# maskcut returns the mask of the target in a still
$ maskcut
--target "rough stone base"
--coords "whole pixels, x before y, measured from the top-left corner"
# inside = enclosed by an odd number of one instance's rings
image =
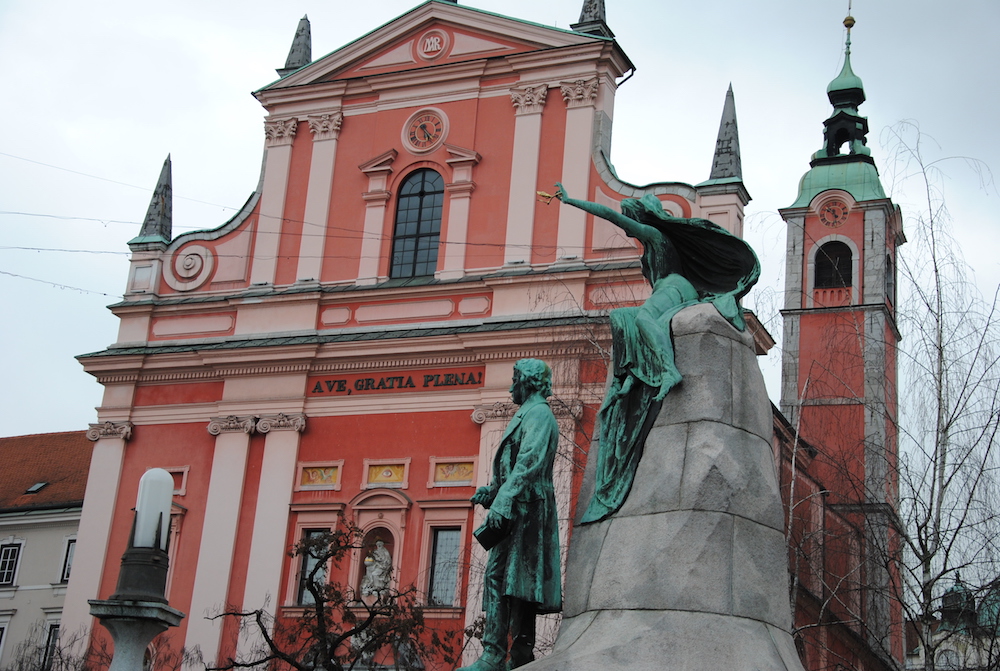
[[[695,670],[740,669],[767,671],[803,671],[791,639],[787,563],[777,476],[772,450],[772,425],[770,405],[749,336],[731,327],[711,305],[699,305],[680,311],[672,323],[677,365],[684,379],[666,398],[650,432],[630,495],[618,512],[605,521],[573,528],[567,565],[563,622],[552,654],[523,668],[527,671]],[[581,491],[592,491],[592,459]]]
[[[563,620],[557,643],[551,655],[522,668],[526,671],[607,671],[613,669],[648,670],[658,669],[731,671],[802,671],[801,666],[788,631],[746,618],[680,611],[603,610]]]

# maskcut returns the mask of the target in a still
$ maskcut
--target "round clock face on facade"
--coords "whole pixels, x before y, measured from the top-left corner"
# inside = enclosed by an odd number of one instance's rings
[[[403,140],[406,147],[411,151],[417,153],[425,153],[434,149],[443,142],[447,131],[447,120],[439,111],[429,109],[420,111],[410,118],[403,129]]]
[[[820,207],[819,214],[820,219],[823,224],[830,227],[839,227],[845,222],[848,214],[848,208],[846,204],[839,200],[829,200]]]

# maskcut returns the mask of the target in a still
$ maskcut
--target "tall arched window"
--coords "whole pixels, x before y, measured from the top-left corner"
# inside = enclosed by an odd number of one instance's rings
[[[444,183],[441,175],[431,169],[421,169],[408,176],[400,186],[394,230],[390,274],[390,278],[403,278],[433,275],[436,269],[441,224]]]
[[[815,288],[827,288],[848,287],[852,286],[852,249],[846,244],[839,241],[826,242],[817,252],[815,259]]]

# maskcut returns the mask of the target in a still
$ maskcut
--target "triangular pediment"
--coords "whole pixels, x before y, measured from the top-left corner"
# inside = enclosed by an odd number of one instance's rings
[[[589,43],[600,38],[514,19],[448,2],[431,0],[281,80],[265,87],[262,91],[390,73],[564,46]]]

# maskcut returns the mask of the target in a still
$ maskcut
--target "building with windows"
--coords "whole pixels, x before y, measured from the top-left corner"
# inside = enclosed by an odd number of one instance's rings
[[[899,208],[885,195],[867,142],[868,120],[857,110],[866,98],[861,79],[853,72],[850,57],[850,31],[855,19],[846,18],[847,37],[843,68],[826,89],[833,111],[824,124],[823,145],[811,158],[809,171],[802,177],[795,203],[779,212],[787,225],[781,407],[782,422],[775,423],[778,452],[784,456],[781,472],[792,529],[789,535],[796,623],[807,668],[896,668],[903,660],[902,592],[897,565],[899,528],[895,507],[897,492],[897,427],[896,346],[900,336],[896,323],[895,262],[898,246],[905,242]]]
[[[29,662],[37,662],[48,669],[53,648],[58,640],[65,596],[74,560],[77,536],[92,445],[83,431],[0,438],[0,668],[6,668],[17,658],[32,657]]]
[[[928,653],[934,657],[933,668],[945,671],[986,671],[1000,667],[1000,579],[994,580],[980,590],[975,590],[958,575],[954,584],[941,595],[940,616],[930,623],[930,644],[925,646],[921,634],[921,622],[907,622],[906,653],[906,670],[915,671],[926,668]]]
[[[107,639],[89,616],[86,601],[113,593],[139,478],[148,467],[166,468],[175,478],[168,598],[188,618],[159,639],[159,648],[199,650],[206,661],[224,660],[249,644],[232,621],[206,618],[226,608],[265,608],[281,619],[299,618],[311,600],[301,577],[316,566],[287,549],[348,519],[362,529],[364,546],[329,575],[361,594],[384,581],[418,589],[430,619],[453,632],[473,624],[479,615],[477,570],[484,558],[471,534],[482,518],[468,498],[488,480],[493,452],[513,411],[508,392],[513,364],[522,357],[542,358],[554,367],[552,406],[562,431],[555,476],[564,543],[610,360],[609,309],[641,302],[648,293],[635,243],[606,221],[549,201],[557,181],[573,196],[616,207],[623,198],[655,195],[674,216],[707,218],[739,236],[749,195],[742,182],[734,98],[728,91],[710,179],[696,184],[669,181],[640,187],[620,181],[608,161],[615,94],[634,68],[605,22],[604,2],[585,1],[579,21],[564,31],[439,0],[430,0],[315,62],[311,60],[308,23],[303,19],[280,79],[254,92],[264,108],[264,162],[259,184],[239,214],[215,229],[172,236],[169,158],[132,251],[125,300],[109,308],[121,319],[116,343],[79,359],[106,389],[91,435],[96,441],[63,629]],[[804,384],[805,357],[821,359],[824,328],[857,318],[891,333],[891,303],[871,292],[893,272],[875,251],[891,257],[896,210],[869,182],[878,178],[866,149],[854,89],[845,89],[828,124],[829,149],[816,159],[794,206],[783,212],[789,224],[789,302],[786,312],[786,395],[776,418],[776,464],[793,480],[820,492],[846,486],[834,503],[810,516],[825,529],[843,523],[847,552],[855,566],[878,536],[854,514],[870,501],[855,498],[850,482],[823,468],[823,457],[862,445],[828,442],[813,418],[834,407],[837,421],[852,422],[850,439],[892,433],[845,400],[862,388],[819,393],[820,383]],[[892,669],[901,655],[894,612],[860,587],[851,595],[867,617],[889,618],[878,640],[838,621],[816,640],[801,637],[809,669],[830,668],[835,658],[809,655],[807,643],[835,649],[845,668]],[[860,386],[892,379],[890,359],[865,346]],[[814,632],[810,610],[831,596],[817,588],[800,593],[798,624]],[[812,559],[821,583],[843,569],[820,547]],[[883,463],[887,443],[865,442],[863,464]],[[812,458],[793,458],[804,444]],[[844,132],[850,153],[838,154]],[[760,352],[770,338],[758,331]]]

